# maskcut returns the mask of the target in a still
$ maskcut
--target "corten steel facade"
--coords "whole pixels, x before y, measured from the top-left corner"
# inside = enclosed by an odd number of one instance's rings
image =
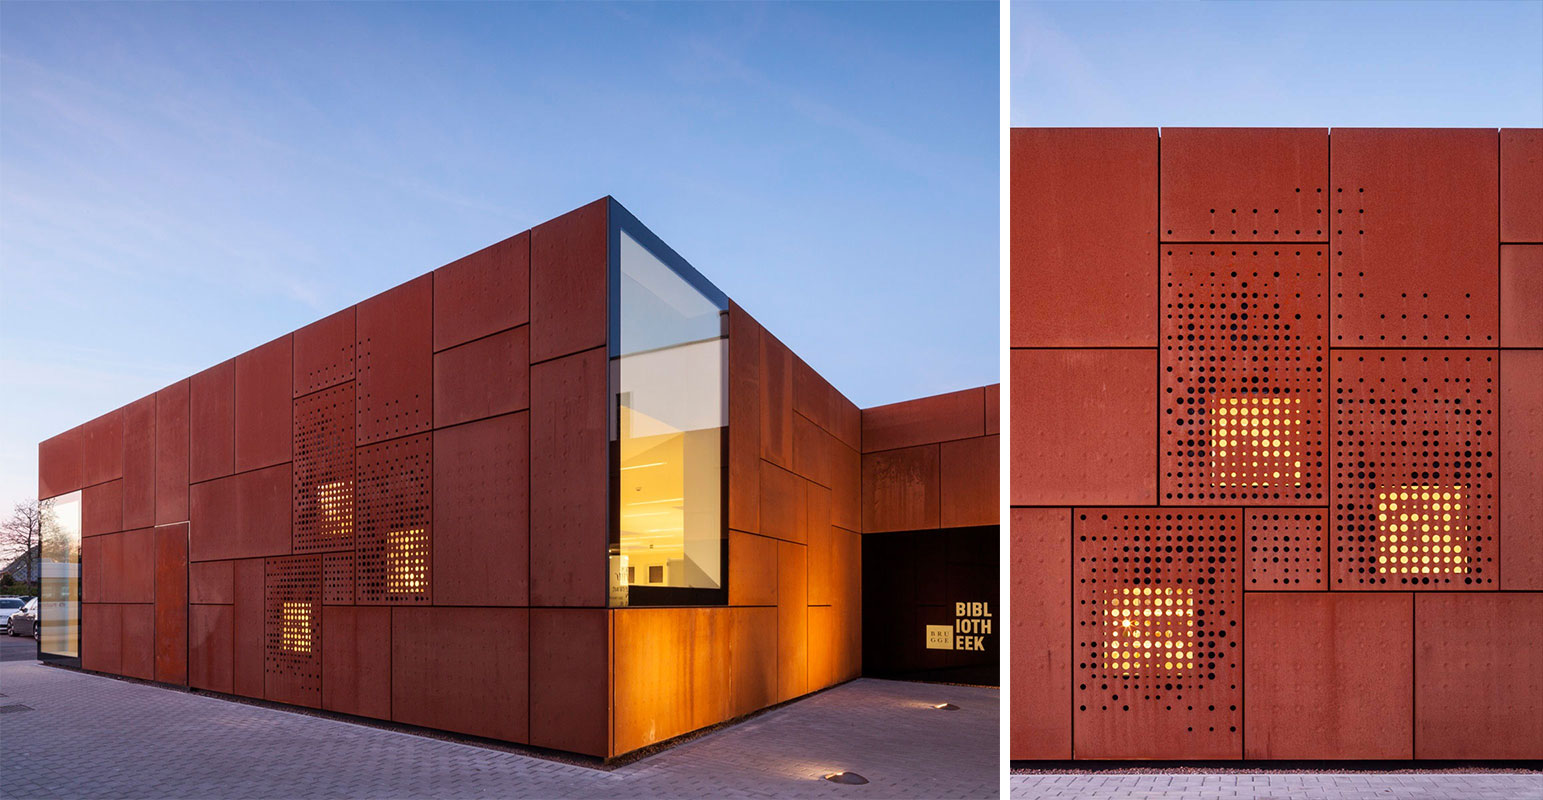
[[[44,599],[60,610],[79,587],[79,626],[58,612],[39,650],[90,670],[603,757],[618,755],[851,679],[861,673],[861,531],[894,504],[930,528],[996,522],[995,482],[988,503],[971,476],[951,477],[948,455],[925,475],[882,470],[865,492],[864,414],[608,197],[423,275],[44,442],[39,449],[39,496],[55,501],[62,531],[78,524],[79,550],[63,545]],[[649,559],[645,517],[664,517],[674,558]],[[638,477],[672,458],[708,465],[666,481]],[[984,437],[985,390],[974,390],[983,408],[968,411],[963,429]],[[706,417],[700,431],[669,427],[672,414]],[[947,425],[948,407],[917,424]],[[680,496],[633,501],[649,491]]]
[[[1016,129],[1011,134],[1011,511],[1012,693],[1010,754],[1013,759],[1511,759],[1543,756],[1543,130],[1199,129]]]

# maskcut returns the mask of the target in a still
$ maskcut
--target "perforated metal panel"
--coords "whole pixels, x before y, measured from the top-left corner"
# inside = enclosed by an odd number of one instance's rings
[[[354,570],[355,554],[351,551],[323,553],[323,602],[330,605],[352,605],[355,599],[354,580]]]
[[[424,275],[360,303],[356,315],[356,375],[357,443],[364,444],[427,430],[432,426],[431,408],[432,384],[432,275]]]
[[[1322,509],[1249,509],[1245,513],[1245,545],[1247,569],[1246,588],[1253,590],[1327,590],[1326,570],[1327,511]]]
[[[273,700],[319,706],[321,685],[322,562],[319,555],[267,558],[265,565],[265,697]]]
[[[1335,447],[1333,470],[1334,495],[1333,574],[1335,587],[1365,589],[1495,589],[1497,360],[1493,352],[1336,350],[1333,366]]]
[[[1240,756],[1241,606],[1239,535],[1241,520],[1238,510],[1079,509],[1074,521],[1075,551],[1075,757],[1082,758],[1233,758]]]
[[[431,513],[430,498],[431,484],[430,435],[423,434],[359,448],[357,468],[358,513],[356,543],[355,582],[358,604],[429,604],[431,597]]]
[[[1169,246],[1162,247],[1161,467],[1162,503],[1177,505],[1234,505],[1248,501],[1275,505],[1309,505],[1325,503],[1326,437],[1327,279],[1324,247],[1262,245],[1245,247]]]
[[[350,381],[294,400],[294,551],[303,552],[352,549],[354,541],[355,507],[354,382]]]

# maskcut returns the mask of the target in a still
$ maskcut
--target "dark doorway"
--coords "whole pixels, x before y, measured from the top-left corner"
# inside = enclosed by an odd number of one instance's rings
[[[871,677],[999,686],[999,526],[982,527],[869,534],[862,536],[863,590],[863,675]]]

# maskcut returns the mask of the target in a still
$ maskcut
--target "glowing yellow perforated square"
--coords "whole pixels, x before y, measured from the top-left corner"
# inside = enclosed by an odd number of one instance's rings
[[[1239,398],[1218,398],[1211,414],[1211,468],[1215,485],[1231,487],[1262,487],[1301,486],[1303,478],[1303,466],[1297,443],[1302,439],[1300,427],[1302,423],[1299,397],[1243,397]]]
[[[1378,545],[1377,572],[1392,574],[1462,574],[1468,572],[1468,555],[1463,546],[1469,542],[1468,530],[1463,513],[1462,486],[1437,486],[1413,485],[1378,493]]]
[[[280,617],[280,639],[282,649],[287,652],[303,654],[311,654],[313,645],[313,603],[286,600],[281,606]]]
[[[1193,589],[1181,587],[1121,587],[1104,591],[1103,624],[1105,631],[1103,668],[1125,674],[1143,672],[1171,672],[1195,667],[1196,649]]]
[[[387,536],[386,561],[386,593],[411,595],[426,592],[428,585],[428,535],[423,528],[389,532]]]
[[[316,490],[317,507],[320,513],[320,534],[325,537],[341,537],[351,535],[352,531],[354,511],[353,480],[340,480],[317,485]]]

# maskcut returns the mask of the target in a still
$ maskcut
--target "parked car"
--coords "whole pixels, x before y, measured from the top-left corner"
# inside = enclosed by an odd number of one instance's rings
[[[0,597],[0,632],[9,634],[11,630],[9,616],[20,610],[29,603],[35,602],[34,598],[10,596]]]
[[[37,624],[38,598],[29,598],[21,608],[7,615],[4,624],[4,631],[11,636],[31,636],[37,639],[39,632],[39,628]]]

